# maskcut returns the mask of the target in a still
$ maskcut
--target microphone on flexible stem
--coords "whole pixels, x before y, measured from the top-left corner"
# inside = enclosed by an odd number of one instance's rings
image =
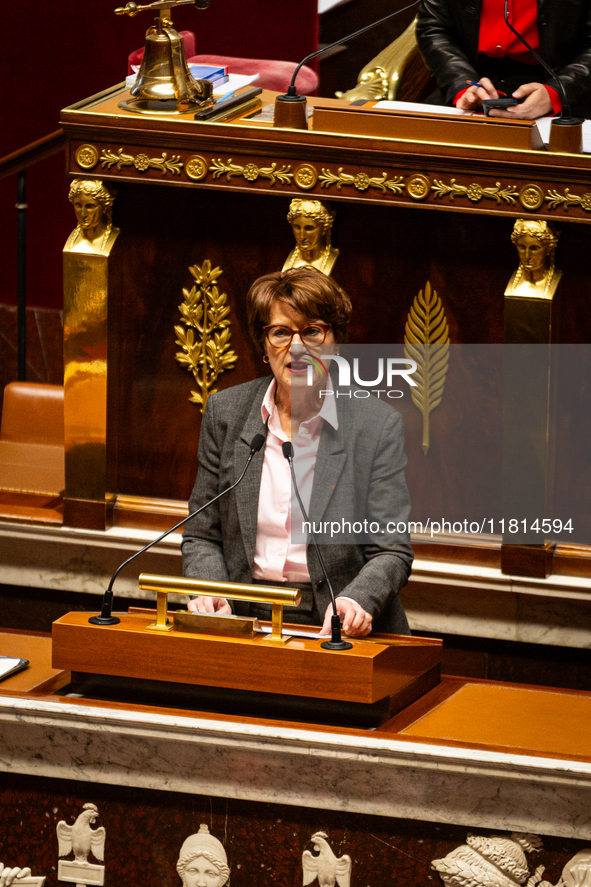
[[[512,32],[530,52],[556,83],[560,94],[562,105],[560,117],[553,119],[551,127],[549,146],[549,151],[561,151],[575,153],[582,153],[582,132],[583,118],[573,118],[563,85],[558,75],[516,29],[509,21],[509,0],[505,0],[504,9],[504,19],[507,26]]]
[[[299,493],[293,463],[293,445],[289,440],[282,443],[282,452],[289,465],[295,493],[304,519],[310,527],[309,535],[313,545],[330,593],[333,610],[333,615],[331,619],[331,640],[322,643],[321,647],[328,650],[339,651],[349,650],[353,647],[352,643],[342,640],[340,619],[337,612],[336,601],[334,593],[322,555],[314,537],[309,519]]]
[[[414,2],[401,9],[397,10],[378,20],[308,55],[299,63],[294,72],[291,83],[286,94],[277,96],[275,103],[274,118],[273,126],[281,128],[307,129],[307,98],[298,94],[295,85],[296,78],[302,66],[323,53],[359,36],[373,28],[378,26],[418,5],[420,0]]]
[[[240,476],[236,482],[213,498],[135,553],[121,564],[116,570],[111,578],[109,585],[103,597],[102,607],[100,615],[90,617],[88,621],[92,624],[104,626],[120,623],[120,619],[112,615],[113,595],[112,588],[115,580],[122,569],[129,563],[173,532],[231,491],[241,482],[255,454],[261,449],[265,442],[265,436],[257,433],[252,440],[250,447],[250,452],[243,470]]]

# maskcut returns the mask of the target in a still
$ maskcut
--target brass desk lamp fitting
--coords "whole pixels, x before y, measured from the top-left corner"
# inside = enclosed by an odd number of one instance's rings
[[[300,589],[268,586],[262,586],[240,583],[203,580],[182,577],[145,574],[139,574],[139,589],[157,593],[157,617],[155,622],[146,627],[149,631],[171,631],[175,626],[169,623],[167,616],[168,602],[168,592],[195,594],[213,597],[221,596],[236,600],[259,602],[267,602],[272,604],[272,629],[270,634],[265,637],[265,643],[284,645],[292,639],[283,633],[283,604],[298,605],[301,601]],[[212,622],[217,618],[210,615]]]
[[[116,8],[115,14],[133,17],[140,11],[152,9],[157,13],[155,23],[146,33],[144,53],[136,81],[131,89],[131,97],[118,104],[124,110],[147,114],[178,114],[213,105],[213,88],[210,81],[194,79],[187,65],[182,36],[173,28],[170,15],[172,7],[189,4],[202,8],[208,7],[211,0],[157,0],[142,7],[133,2],[128,2],[125,7]]]

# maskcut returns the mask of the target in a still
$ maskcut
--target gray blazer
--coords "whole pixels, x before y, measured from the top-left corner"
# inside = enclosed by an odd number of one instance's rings
[[[329,543],[330,534],[316,533],[335,594],[352,598],[373,615],[375,631],[409,634],[408,624],[397,593],[408,582],[413,556],[407,533],[386,532],[388,522],[408,524],[410,504],[405,482],[402,417],[389,405],[373,397],[361,399],[344,395],[337,397],[338,431],[325,421],[319,442],[309,514],[312,523],[368,518],[380,524],[380,531],[361,542]],[[256,454],[240,486],[185,525],[182,547],[184,576],[222,581],[252,582],[256,537],[258,502],[264,453],[264,447]],[[191,512],[236,481],[245,464],[254,435],[268,433],[261,416],[261,406],[272,377],[266,377],[218,392],[209,398],[204,413],[199,444],[199,468],[189,507]],[[307,562],[318,612],[323,615],[331,599],[313,545],[308,545]],[[234,602],[234,610],[246,616],[249,604]]]

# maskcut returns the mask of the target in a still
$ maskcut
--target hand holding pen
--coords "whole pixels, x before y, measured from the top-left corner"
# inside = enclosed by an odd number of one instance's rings
[[[482,107],[482,102],[487,99],[497,99],[501,93],[497,92],[491,81],[483,76],[479,82],[468,80],[469,88],[460,97],[456,103],[456,107],[462,110],[476,110]]]

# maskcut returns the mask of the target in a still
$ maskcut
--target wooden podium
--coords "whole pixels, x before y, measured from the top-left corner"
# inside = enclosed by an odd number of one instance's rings
[[[210,706],[216,701],[227,708],[238,697],[243,707],[250,701],[260,712],[268,702],[266,717],[277,717],[278,709],[283,713],[297,711],[311,720],[351,720],[351,724],[368,723],[378,725],[440,683],[441,640],[417,637],[376,635],[369,640],[354,640],[352,650],[332,653],[321,648],[321,640],[294,637],[287,645],[278,647],[265,642],[265,634],[249,638],[220,637],[174,631],[163,633],[149,631],[147,627],[153,620],[153,612],[122,615],[120,623],[113,626],[97,626],[88,623],[89,613],[71,612],[53,624],[53,667],[73,672],[75,681],[89,675],[128,679],[130,688],[136,681],[165,683],[172,694],[176,685],[202,704],[205,695]],[[104,688],[114,684],[112,680],[105,680]]]

